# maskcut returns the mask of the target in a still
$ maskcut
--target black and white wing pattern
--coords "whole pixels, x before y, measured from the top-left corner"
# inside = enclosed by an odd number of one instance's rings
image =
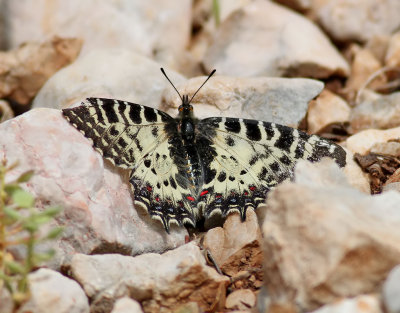
[[[296,129],[272,123],[254,120],[215,117],[202,120],[198,123],[197,141],[199,154],[202,161],[204,182],[203,187],[199,190],[198,205],[206,219],[215,214],[220,214],[224,217],[231,212],[239,212],[243,221],[246,216],[246,209],[251,208],[255,209],[261,203],[265,201],[266,193],[282,181],[292,176],[294,167],[297,161],[301,159],[316,161],[325,156],[333,158],[340,166],[344,166],[346,162],[346,152],[339,146],[315,135],[309,135]]]
[[[104,157],[117,166],[132,170],[130,178],[136,203],[146,208],[150,215],[162,222],[168,232],[171,222],[179,225],[188,224],[194,226],[197,212],[191,201],[193,192],[193,187],[188,179],[184,149],[182,145],[182,141],[178,133],[176,121],[166,113],[145,106],[112,99],[98,98],[88,98],[78,107],[63,110],[63,114],[69,122],[91,140],[95,149]]]

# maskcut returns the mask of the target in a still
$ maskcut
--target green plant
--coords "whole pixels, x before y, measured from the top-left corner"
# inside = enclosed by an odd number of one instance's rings
[[[220,24],[220,4],[219,0],[213,0],[212,5],[212,10],[214,17],[216,26],[218,27]]]
[[[55,227],[51,229],[44,235],[40,230],[40,226],[51,221],[61,210],[57,207],[53,207],[40,211],[34,207],[35,200],[33,196],[22,188],[21,184],[29,181],[33,174],[33,171],[25,172],[13,181],[6,183],[6,179],[7,173],[17,167],[17,162],[7,167],[7,162],[4,160],[0,162],[0,293],[3,287],[7,288],[11,295],[16,307],[20,305],[29,298],[28,274],[43,262],[52,258],[54,254],[54,250],[49,250],[45,252],[39,253],[35,251],[35,246],[44,241],[54,239],[62,233],[62,227]],[[17,246],[24,247],[26,255],[24,259],[20,260],[16,260],[13,256],[10,249]]]

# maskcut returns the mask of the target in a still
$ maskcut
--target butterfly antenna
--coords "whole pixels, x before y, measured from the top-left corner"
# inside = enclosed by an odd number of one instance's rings
[[[168,77],[165,72],[163,68],[160,68],[161,71],[166,78],[172,86],[175,89],[179,96],[181,100],[182,102],[183,100],[183,99],[181,95],[177,89]]]
[[[212,76],[216,71],[216,69],[214,69],[209,75],[205,81],[203,83],[193,95],[189,101],[190,104],[192,100],[198,92],[204,85]]]

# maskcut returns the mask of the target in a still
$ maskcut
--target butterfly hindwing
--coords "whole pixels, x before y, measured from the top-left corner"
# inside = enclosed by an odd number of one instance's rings
[[[307,159],[314,162],[325,156],[333,157],[340,166],[345,166],[345,153],[342,148],[326,140],[314,135],[308,135],[296,129],[276,124],[259,121],[233,118],[207,118],[198,123],[198,133],[199,153],[203,161],[204,183],[199,195],[199,205],[204,211],[206,219],[219,212],[223,217],[233,211],[238,211],[244,220],[247,208],[255,208],[265,200],[266,193],[280,182],[292,176],[294,166],[299,159]]]
[[[133,186],[133,191],[136,202],[145,207],[151,216],[161,221],[168,231],[170,223],[174,222],[180,225],[187,223],[194,226],[194,218],[195,210],[190,200],[191,188],[185,169],[185,159],[184,150],[177,129],[176,121],[166,113],[145,106],[118,100],[99,98],[88,98],[78,107],[63,110],[63,113],[69,122],[91,140],[95,149],[114,164],[123,168],[132,169],[130,181]]]

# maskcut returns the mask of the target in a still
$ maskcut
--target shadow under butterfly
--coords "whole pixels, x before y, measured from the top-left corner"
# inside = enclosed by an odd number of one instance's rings
[[[201,220],[209,220],[216,215],[224,217],[233,212],[238,212],[244,222],[247,208],[255,209],[264,202],[268,191],[287,178],[292,177],[295,164],[300,159],[317,161],[324,157],[332,157],[341,168],[346,165],[346,152],[338,145],[315,135],[309,135],[299,130],[278,124],[255,120],[224,117],[212,117],[200,120],[194,117],[191,102],[201,88],[215,72],[214,70],[189,100],[188,94],[181,96],[161,67],[162,72],[181,98],[178,117],[174,118],[162,111],[137,104],[119,100],[102,98],[86,98],[79,107],[63,109],[63,114],[69,122],[91,140],[95,149],[116,166],[131,170],[129,182],[132,184],[135,203],[145,208],[153,218],[160,220],[168,234],[171,223],[193,227]]]

